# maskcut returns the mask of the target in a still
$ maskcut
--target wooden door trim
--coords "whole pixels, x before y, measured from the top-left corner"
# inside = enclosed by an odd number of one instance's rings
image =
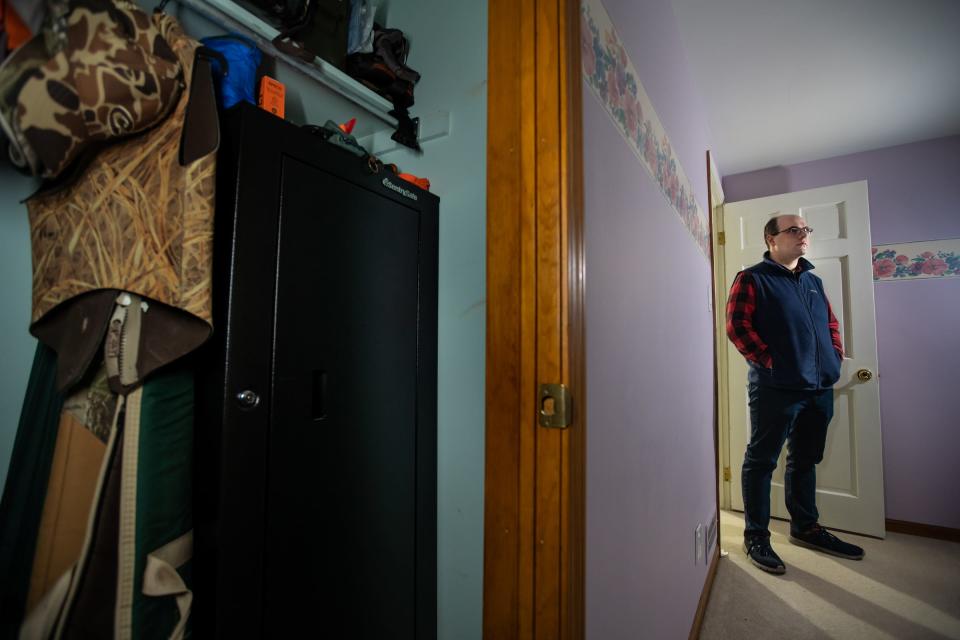
[[[582,84],[580,49],[580,0],[562,0],[560,4],[566,9],[559,14],[564,21],[560,32],[566,40],[560,57],[565,76],[560,102],[567,107],[561,118],[562,153],[561,160],[561,175],[565,177],[562,206],[564,225],[562,236],[567,242],[564,251],[567,261],[562,309],[566,312],[564,330],[567,340],[565,371],[575,401],[572,430],[568,434],[565,456],[569,470],[567,489],[564,494],[567,507],[563,530],[567,536],[564,542],[567,563],[565,597],[562,603],[563,639],[582,640],[585,636],[586,462],[587,394],[586,373],[585,244],[584,207]]]
[[[488,79],[486,453],[484,543],[484,637],[498,640],[516,638],[583,638],[584,512],[585,508],[584,449],[585,440],[581,132],[579,52],[579,4],[574,0],[489,0]],[[573,423],[563,431],[538,426],[537,385],[558,382],[568,385],[574,398]]]

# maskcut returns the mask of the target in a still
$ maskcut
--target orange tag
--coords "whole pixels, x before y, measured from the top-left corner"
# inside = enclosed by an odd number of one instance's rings
[[[0,32],[6,30],[8,37],[7,47],[11,51],[19,47],[31,38],[33,34],[14,9],[4,0],[0,0],[0,2],[4,2],[5,15],[0,16],[0,21],[4,22],[0,27]]]
[[[259,106],[279,117],[284,119],[285,89],[284,84],[268,76],[263,76],[261,79],[259,93]]]

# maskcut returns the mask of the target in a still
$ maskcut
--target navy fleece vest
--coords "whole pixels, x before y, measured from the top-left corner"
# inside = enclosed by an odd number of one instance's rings
[[[829,388],[840,378],[840,358],[833,346],[828,325],[829,312],[821,279],[809,272],[815,267],[808,261],[800,257],[798,272],[792,272],[764,255],[764,261],[748,268],[756,287],[756,308],[753,318],[753,326],[762,340],[768,345],[773,362],[772,370],[750,362],[749,381],[760,385],[787,389],[814,390]]]

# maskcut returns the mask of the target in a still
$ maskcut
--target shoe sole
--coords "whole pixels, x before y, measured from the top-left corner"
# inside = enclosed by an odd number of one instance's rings
[[[769,567],[758,562],[753,558],[749,554],[745,546],[744,549],[747,557],[753,565],[766,572],[777,575],[783,575],[786,571],[786,567],[782,565],[779,567]]]
[[[814,550],[837,557],[854,560],[862,560],[865,554],[854,555],[846,554],[815,545],[794,537],[790,535],[789,540],[792,544]]]

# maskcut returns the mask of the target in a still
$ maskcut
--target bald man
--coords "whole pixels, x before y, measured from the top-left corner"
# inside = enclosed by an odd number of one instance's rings
[[[770,218],[763,231],[767,249],[761,262],[740,272],[734,280],[727,305],[727,335],[747,361],[751,433],[742,468],[742,485],[745,521],[744,548],[751,562],[762,570],[776,574],[785,573],[785,566],[770,544],[770,485],[785,440],[788,444],[784,499],[790,515],[790,542],[837,556],[857,560],[864,558],[863,549],[842,541],[818,524],[816,501],[816,466],[823,458],[828,425],[833,415],[833,386],[839,378],[843,350],[838,324],[819,278],[811,272],[815,266],[803,257],[808,251],[812,230],[801,216],[783,215]]]

